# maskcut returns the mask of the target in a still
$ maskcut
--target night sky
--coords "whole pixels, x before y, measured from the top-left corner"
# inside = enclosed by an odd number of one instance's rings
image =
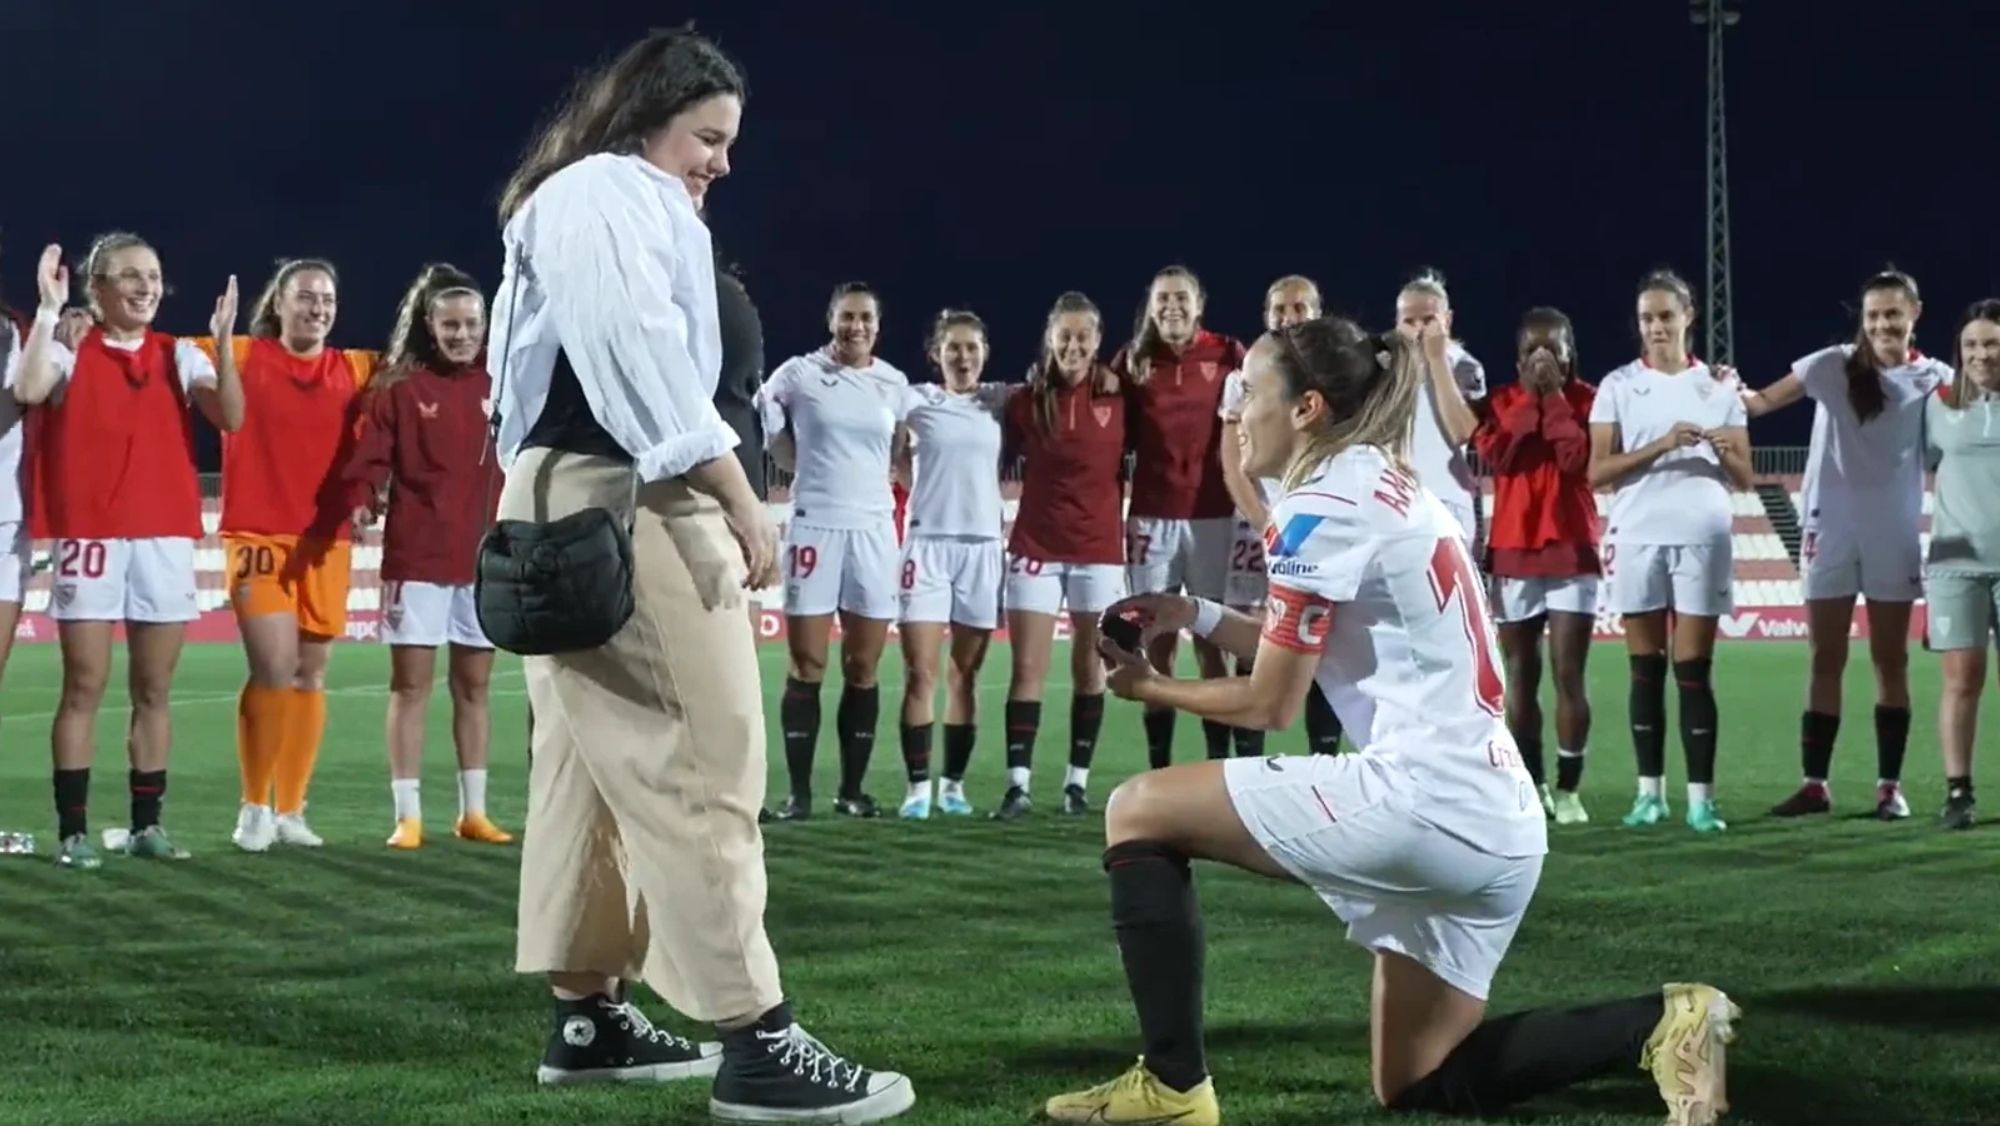
[[[74,257],[98,230],[132,228],[157,244],[174,287],[161,326],[199,333],[226,274],[240,274],[247,304],[278,256],[326,255],[344,271],[339,344],[379,348],[401,289],[425,260],[452,260],[494,286],[500,250],[492,204],[520,149],[575,72],[653,26],[693,19],[745,65],[751,89],[733,175],[709,197],[717,238],[763,311],[770,364],[822,342],[825,295],[837,281],[865,278],[885,294],[884,355],[915,375],[928,318],[943,304],[973,307],[994,329],[993,377],[1015,378],[1030,360],[1052,298],[1073,287],[1095,297],[1121,340],[1154,268],[1183,261],[1207,283],[1212,327],[1251,336],[1266,283],[1293,270],[1319,278],[1331,305],[1386,328],[1398,282],[1423,263],[1448,273],[1463,338],[1497,378],[1511,378],[1512,329],[1522,309],[1547,302],[1572,313],[1591,379],[1629,358],[1635,280],[1662,263],[1703,284],[1705,51],[1683,0],[1433,0],[1416,19],[1405,5],[1348,3],[1126,4],[1083,2],[966,6],[775,2],[671,4],[438,0],[281,5],[210,0],[5,0],[0,12],[0,95],[12,127],[0,192],[0,293],[31,306],[34,253],[52,239]],[[1738,361],[1754,384],[1776,378],[1797,355],[1849,335],[1857,283],[1889,260],[1919,277],[1929,306],[1918,344],[1949,359],[1956,317],[1971,300],[2000,293],[2000,225],[1992,217],[2000,84],[1991,57],[1996,8],[1963,0],[1914,0],[1892,7],[1803,0],[1747,0],[1729,51]],[[1759,442],[1803,443],[1811,412],[1797,409],[1757,424]]]

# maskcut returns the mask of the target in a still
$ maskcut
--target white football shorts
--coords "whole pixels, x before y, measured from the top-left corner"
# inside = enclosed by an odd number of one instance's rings
[[[1670,545],[1640,544],[1623,545],[1607,543],[1603,549],[1603,562],[1610,589],[1610,609],[1621,615],[1648,613],[1668,609],[1684,616],[1717,617],[1733,612],[1733,552],[1726,536],[1708,544]]]
[[[123,621],[143,623],[186,623],[199,617],[195,568],[195,540],[190,538],[158,537],[134,539],[62,539],[54,542],[54,580],[49,613],[56,621]]]
[[[1242,823],[1268,855],[1318,894],[1347,925],[1349,941],[1373,951],[1390,951],[1414,960],[1457,989],[1483,1001],[1536,891],[1543,857],[1505,858],[1486,853],[1416,817],[1425,795],[1410,792],[1412,783],[1362,754],[1232,758],[1225,763],[1225,785]]]
[[[915,536],[906,538],[899,574],[900,622],[948,623],[973,629],[994,630],[999,622],[1004,554],[1002,541],[996,538],[941,536]]]
[[[1237,520],[1233,517],[1190,520],[1132,517],[1126,523],[1128,584],[1134,593],[1186,593],[1192,596],[1220,601],[1224,599]]]
[[[828,615],[840,611],[879,621],[894,621],[898,614],[898,567],[900,552],[892,519],[867,528],[845,529],[821,528],[792,521],[787,527],[783,585],[784,614],[796,617]]]

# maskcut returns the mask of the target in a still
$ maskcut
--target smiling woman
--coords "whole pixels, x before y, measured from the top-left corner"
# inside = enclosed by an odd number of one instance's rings
[[[907,1111],[916,1097],[907,1078],[841,1059],[792,1019],[763,920],[767,886],[758,816],[766,773],[762,692],[745,592],[775,579],[776,531],[732,450],[738,440],[712,402],[723,360],[713,246],[698,207],[729,168],[743,110],[744,84],[736,65],[710,42],[685,29],[653,33],[583,79],[524,159],[501,198],[506,264],[489,336],[506,479],[500,502],[501,527],[541,527],[594,511],[626,529],[630,590],[601,596],[630,610],[601,645],[538,649],[522,659],[536,726],[521,871],[516,970],[548,976],[555,1017],[537,1078],[544,1083],[713,1078],[711,1114],[732,1122],[877,1121]],[[718,1027],[720,1043],[696,1043],[655,1028],[628,1000],[630,982],[642,978],[677,1010]],[[481,620],[495,588],[538,599],[548,592],[523,584],[493,586],[482,577]],[[888,494],[886,457],[876,487]]]
[[[56,579],[52,602],[63,658],[62,695],[52,734],[60,866],[95,870],[101,863],[87,836],[86,809],[96,718],[108,680],[115,627],[126,624],[132,714],[129,740],[132,830],[126,850],[137,857],[186,859],[159,826],[171,739],[169,693],[187,622],[198,615],[194,568],[195,541],[204,534],[189,403],[226,433],[244,423],[244,395],[233,364],[213,364],[198,348],[151,328],[166,290],[158,253],[138,235],[117,232],[98,238],[81,266],[96,324],[84,333],[73,352],[53,339],[70,283],[57,246],[46,247],[37,270],[41,305],[8,379],[17,402],[28,407],[29,497],[33,538],[55,540]],[[236,285],[233,276],[216,305],[210,328],[226,341],[236,316]]]
[[[252,308],[249,339],[219,337],[203,343],[220,369],[240,371],[245,397],[244,426],[224,439],[221,537],[230,569],[230,595],[250,667],[239,705],[238,748],[243,802],[231,840],[244,851],[263,852],[275,844],[318,848],[323,842],[302,816],[326,721],[324,677],[333,641],[345,633],[352,547],[337,479],[354,437],[358,396],[376,367],[374,353],[342,350],[327,345],[338,313],[338,274],[332,263],[311,257],[281,262]]]

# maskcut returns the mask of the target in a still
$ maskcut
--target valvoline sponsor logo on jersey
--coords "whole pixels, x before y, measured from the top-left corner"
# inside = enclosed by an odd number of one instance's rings
[[[1268,573],[1275,575],[1298,575],[1315,573],[1318,565],[1299,559],[1299,553],[1305,543],[1324,520],[1323,516],[1307,513],[1292,515],[1281,527],[1275,523],[1268,524],[1264,533],[1264,539]]]

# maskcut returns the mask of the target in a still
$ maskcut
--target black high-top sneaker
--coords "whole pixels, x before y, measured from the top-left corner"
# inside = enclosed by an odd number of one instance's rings
[[[914,1089],[908,1078],[898,1073],[870,1070],[838,1056],[793,1021],[787,1005],[780,1005],[751,1026],[724,1034],[722,1064],[715,1078],[710,1110],[716,1120],[740,1123],[808,1123],[853,1126],[887,1120],[903,1113],[915,1104]]]
[[[553,1027],[536,1080],[545,1085],[614,1081],[631,1082],[662,1082],[715,1075],[721,1064],[723,1047],[717,1042],[696,1043],[655,1027],[632,1003],[616,1001],[601,993],[574,1001],[556,1000]]]
[[[1062,813],[1071,816],[1081,816],[1089,814],[1091,810],[1086,791],[1083,786],[1072,783],[1064,786]]]

